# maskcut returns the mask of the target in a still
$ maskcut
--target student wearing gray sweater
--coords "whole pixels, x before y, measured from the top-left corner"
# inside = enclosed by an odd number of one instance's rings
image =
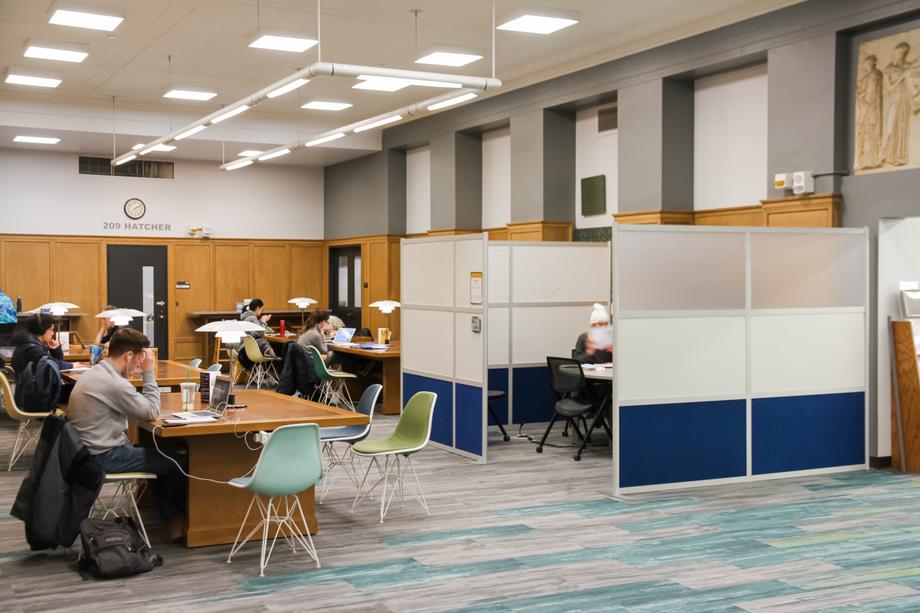
[[[126,435],[129,418],[148,421],[160,416],[160,392],[154,377],[155,358],[149,347],[149,339],[137,330],[126,328],[115,333],[110,341],[108,357],[81,375],[71,394],[68,405],[68,420],[78,432],[87,448],[107,473],[150,472],[158,476],[150,484],[156,493],[161,516],[167,524],[170,540],[177,540],[183,535],[187,486],[184,474],[186,461],[177,454],[166,457],[154,449],[132,446]],[[139,392],[127,379],[138,369],[142,372],[143,386]]]

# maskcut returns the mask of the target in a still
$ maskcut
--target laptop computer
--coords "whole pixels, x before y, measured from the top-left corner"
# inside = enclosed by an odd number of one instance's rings
[[[339,329],[336,335],[331,342],[331,344],[346,344],[350,343],[352,338],[355,334],[356,328],[346,328],[344,327]]]
[[[218,376],[214,385],[214,389],[210,397],[209,408],[205,410],[197,411],[176,412],[172,414],[175,418],[182,420],[193,420],[210,418],[215,419],[220,419],[223,415],[227,405],[230,393],[231,385],[229,377],[224,377]]]

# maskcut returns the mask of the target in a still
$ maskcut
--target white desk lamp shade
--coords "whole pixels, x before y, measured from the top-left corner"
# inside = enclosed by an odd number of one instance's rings
[[[306,309],[309,305],[318,303],[317,301],[311,298],[305,297],[299,297],[295,298],[290,298],[287,303],[296,305],[300,309]]]
[[[251,322],[240,320],[220,320],[207,323],[196,329],[197,332],[213,332],[217,333],[230,332],[239,332],[239,339],[246,333],[254,331],[261,331],[263,328]]]
[[[121,326],[125,326],[129,325],[132,319],[138,317],[145,317],[148,315],[141,311],[134,309],[120,308],[102,311],[94,317],[98,318],[109,319],[116,325]]]
[[[400,303],[396,301],[388,300],[383,300],[379,301],[375,301],[368,306],[378,308],[382,313],[387,314],[391,314],[395,309],[400,307]]]
[[[31,313],[38,313],[47,311],[56,316],[61,316],[67,313],[71,309],[79,308],[78,305],[67,302],[52,302],[50,303],[46,303],[28,312]]]

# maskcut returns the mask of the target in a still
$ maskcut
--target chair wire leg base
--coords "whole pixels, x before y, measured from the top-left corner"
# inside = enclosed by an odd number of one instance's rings
[[[380,471],[379,459],[373,455],[367,468],[352,506],[353,512],[360,501],[369,496],[376,488],[382,484],[382,492],[380,504],[380,520],[382,524],[394,499],[399,498],[401,506],[405,507],[405,496],[407,491],[425,510],[427,515],[430,515],[430,509],[422,490],[420,482],[409,455],[401,456],[397,454],[386,454],[381,476],[371,487],[366,487],[371,467],[376,465]]]
[[[260,559],[260,577],[264,576],[264,571],[267,566],[279,536],[285,540],[295,553],[300,545],[308,555],[316,563],[317,569],[321,566],[299,498],[294,496],[269,497],[264,503],[258,495],[254,495],[240,528],[236,539],[228,555],[227,562],[231,562],[233,557],[258,531],[262,532]],[[259,524],[252,528],[245,538],[240,541],[243,530],[254,506],[259,510],[261,517]],[[307,534],[303,535],[296,523],[298,516]],[[275,530],[269,546],[269,532],[274,524]]]

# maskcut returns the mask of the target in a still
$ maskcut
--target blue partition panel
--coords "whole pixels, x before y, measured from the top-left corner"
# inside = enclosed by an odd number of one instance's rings
[[[557,400],[550,383],[548,369],[545,365],[535,367],[514,367],[513,372],[513,405],[512,416],[514,424],[547,422],[551,420],[555,411],[554,407]]]
[[[865,397],[863,392],[753,399],[752,404],[752,474],[763,474],[840,466],[858,465],[865,463]]]
[[[437,396],[432,425],[431,440],[440,443],[450,446],[454,446],[453,435],[453,382],[445,381],[409,373],[403,373],[403,404],[405,405],[414,393],[421,391],[428,391],[435,392]]]
[[[729,400],[619,407],[619,471],[620,487],[626,487],[696,481],[746,475],[746,400]]]
[[[482,414],[483,405],[482,396],[482,388],[459,383],[456,383],[456,405],[455,444],[456,448],[477,455],[483,455],[482,442],[483,437]]]
[[[505,392],[505,396],[500,398],[490,400],[491,405],[503,425],[508,423],[508,395],[509,391],[508,378],[508,368],[490,368],[488,372],[488,390],[500,390]],[[490,414],[488,421],[489,425],[496,425],[495,421]]]

